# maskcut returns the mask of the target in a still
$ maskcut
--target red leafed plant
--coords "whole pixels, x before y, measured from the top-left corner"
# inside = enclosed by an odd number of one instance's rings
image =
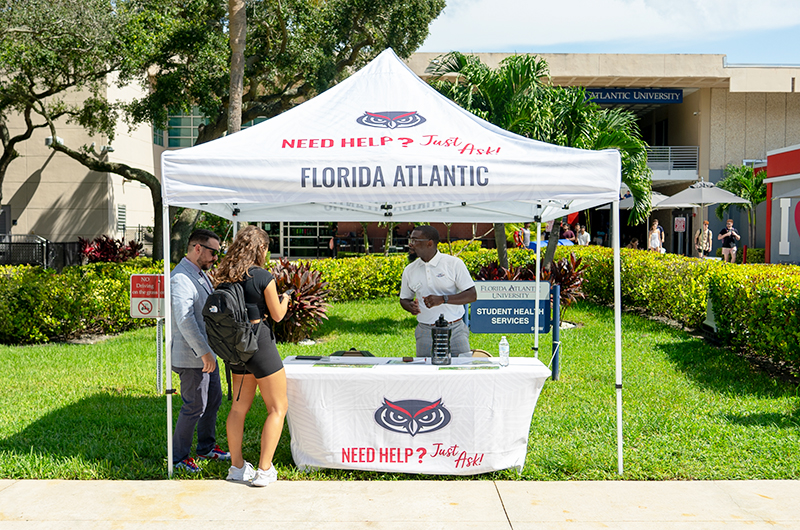
[[[143,246],[142,244],[132,240],[125,245],[124,241],[113,239],[105,234],[90,241],[79,237],[80,251],[81,255],[87,259],[88,263],[103,262],[111,262],[120,263],[139,256]]]
[[[493,262],[481,268],[476,278],[477,280],[484,281],[498,281],[511,280],[513,279],[511,270],[503,268],[497,262]]]
[[[273,328],[276,338],[280,342],[289,342],[296,343],[311,336],[316,329],[321,325],[323,319],[327,319],[327,297],[329,292],[326,282],[321,281],[321,272],[310,270],[307,262],[292,262],[282,257],[272,268],[271,272],[275,278],[278,293],[282,293],[291,288],[295,290],[289,305],[287,313],[281,321],[273,324]]]
[[[553,262],[548,269],[543,269],[540,276],[541,280],[560,285],[560,296],[563,318],[563,311],[579,299],[586,298],[581,289],[584,280],[583,275],[585,267],[582,263],[582,259],[577,257],[572,252],[569,257]],[[475,279],[485,281],[535,281],[536,267],[535,263],[530,264],[516,268],[512,266],[508,269],[500,267],[497,262],[493,262],[481,268]]]
[[[553,285],[560,285],[560,296],[562,309],[568,307],[579,299],[586,298],[581,288],[584,280],[583,275],[585,267],[582,263],[582,258],[577,258],[574,253],[570,253],[569,258],[563,258],[558,261],[554,261],[549,268],[542,271],[541,278],[544,281],[548,281]]]

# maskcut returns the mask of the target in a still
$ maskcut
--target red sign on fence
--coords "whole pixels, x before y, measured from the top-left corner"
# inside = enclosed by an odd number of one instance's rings
[[[130,282],[131,318],[162,318],[164,315],[164,275],[154,275],[132,275]]]

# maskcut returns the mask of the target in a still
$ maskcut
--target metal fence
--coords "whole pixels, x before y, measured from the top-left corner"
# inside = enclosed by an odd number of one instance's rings
[[[31,235],[20,236],[16,235],[7,235],[0,238],[0,265],[37,265],[62,271],[65,266],[81,264],[80,247],[79,242],[67,242],[59,243],[51,242],[39,236]]]

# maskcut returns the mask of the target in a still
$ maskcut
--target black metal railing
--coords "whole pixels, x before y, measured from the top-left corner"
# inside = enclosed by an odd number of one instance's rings
[[[8,235],[0,238],[0,265],[36,265],[55,269],[60,272],[65,266],[81,264],[80,247],[79,242],[51,242],[39,236],[31,235]]]

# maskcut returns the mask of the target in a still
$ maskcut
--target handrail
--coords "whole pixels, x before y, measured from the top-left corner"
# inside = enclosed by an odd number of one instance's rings
[[[654,170],[699,170],[699,146],[652,146],[647,148],[647,163],[650,168]]]

